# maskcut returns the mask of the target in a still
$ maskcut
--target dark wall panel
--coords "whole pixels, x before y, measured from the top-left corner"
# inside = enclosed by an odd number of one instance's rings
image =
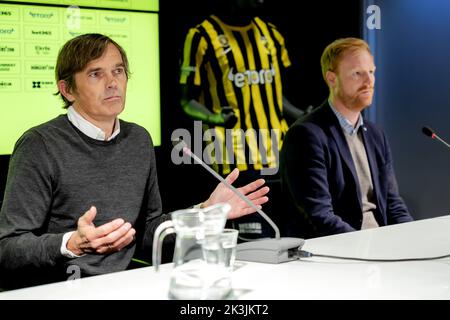
[[[422,126],[427,125],[436,130],[441,137],[450,140],[450,40],[450,0],[398,0],[392,1],[380,0],[371,2],[379,6],[381,11],[381,29],[369,31],[370,38],[375,40],[371,44],[376,54],[376,90],[375,119],[385,130],[391,143],[400,190],[413,215],[417,219],[432,217],[450,213],[450,201],[449,193],[450,181],[450,150],[420,133]]]

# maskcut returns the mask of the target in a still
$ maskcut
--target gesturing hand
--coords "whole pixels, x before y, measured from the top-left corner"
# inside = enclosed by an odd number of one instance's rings
[[[228,215],[228,219],[232,219],[253,213],[256,210],[248,205],[231,190],[222,183],[219,183],[209,198],[203,205],[205,207],[222,202],[230,204],[232,209]],[[237,189],[241,192],[260,209],[262,204],[266,203],[269,199],[266,195],[269,191],[269,186],[262,187],[265,183],[264,179],[259,179]],[[237,178],[239,174],[239,169],[234,169],[225,179],[228,183],[232,184]]]
[[[67,249],[77,255],[81,255],[87,253],[91,253],[104,254],[119,251],[133,241],[136,231],[129,223],[120,218],[114,220],[110,222],[97,227],[92,223],[97,213],[96,207],[92,206],[84,215],[79,218],[77,230],[71,236],[67,244]]]

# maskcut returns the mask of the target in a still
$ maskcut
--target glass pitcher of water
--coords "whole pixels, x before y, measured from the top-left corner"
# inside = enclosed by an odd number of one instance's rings
[[[157,271],[161,261],[161,249],[164,237],[169,234],[176,233],[176,238],[173,262],[174,266],[171,276],[169,290],[169,299],[222,299],[231,293],[231,280],[229,268],[225,266],[225,253],[220,241],[220,237],[225,225],[228,213],[231,209],[230,204],[218,204],[204,209],[191,209],[179,210],[171,213],[171,220],[163,223],[156,229],[153,242],[153,264]]]

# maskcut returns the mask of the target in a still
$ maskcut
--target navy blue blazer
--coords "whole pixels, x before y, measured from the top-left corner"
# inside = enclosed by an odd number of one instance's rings
[[[362,215],[361,193],[356,171],[348,145],[338,119],[326,102],[310,114],[296,121],[287,132],[280,155],[280,172],[283,193],[286,198],[286,213],[283,217],[286,235],[308,238],[352,231],[361,229]],[[390,148],[385,136],[381,129],[371,122],[364,120],[364,126],[360,128],[367,154],[373,183],[374,201],[377,207],[374,213],[375,218],[380,226],[411,221],[413,220],[404,202],[399,194],[393,166]]]

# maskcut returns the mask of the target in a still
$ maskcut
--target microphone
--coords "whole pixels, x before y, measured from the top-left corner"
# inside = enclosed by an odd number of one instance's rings
[[[251,207],[266,220],[275,232],[275,238],[259,240],[238,244],[236,250],[236,259],[240,260],[275,264],[289,261],[298,260],[298,252],[304,244],[306,240],[299,238],[281,237],[279,229],[275,223],[270,218],[270,217],[255,205],[243,194],[207,165],[191,151],[185,142],[180,139],[172,141],[172,142],[175,149],[184,153],[192,158],[201,165],[217,179],[221,182],[247,204]]]
[[[444,144],[446,147],[450,148],[450,145],[438,136],[433,130],[428,127],[424,126],[422,129],[422,131],[425,135],[437,140]]]

